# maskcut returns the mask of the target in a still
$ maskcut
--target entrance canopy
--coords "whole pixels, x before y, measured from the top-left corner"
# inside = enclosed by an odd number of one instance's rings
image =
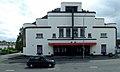
[[[96,45],[96,42],[83,42],[85,43],[81,42],[83,43],[48,43],[49,46],[75,46],[84,45],[88,45],[92,46]]]

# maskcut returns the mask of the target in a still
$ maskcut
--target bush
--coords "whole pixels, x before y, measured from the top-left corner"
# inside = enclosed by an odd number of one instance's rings
[[[10,48],[11,49],[3,49],[0,51],[0,55],[10,54],[13,53],[17,53],[18,51],[18,50]]]

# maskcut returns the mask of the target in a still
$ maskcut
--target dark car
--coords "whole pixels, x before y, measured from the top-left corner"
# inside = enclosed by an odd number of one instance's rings
[[[27,62],[27,66],[30,67],[51,67],[51,68],[55,66],[55,61],[53,60],[47,59],[43,56],[32,56],[32,58],[31,56]]]

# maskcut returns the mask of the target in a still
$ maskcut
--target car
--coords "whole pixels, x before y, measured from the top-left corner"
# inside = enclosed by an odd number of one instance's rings
[[[46,58],[43,56],[32,56],[28,59],[27,64],[27,66],[31,68],[34,67],[49,67],[53,68],[54,67],[56,63],[55,64],[55,60],[51,60]]]

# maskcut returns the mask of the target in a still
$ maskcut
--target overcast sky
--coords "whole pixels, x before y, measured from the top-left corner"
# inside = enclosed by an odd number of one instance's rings
[[[95,11],[96,13],[96,17],[105,18],[105,22],[108,23],[108,22],[117,23],[118,31],[119,33],[120,31],[120,1],[118,0],[0,0],[0,40],[15,41],[17,37],[17,36],[19,33],[19,29],[22,27],[23,23],[31,23],[35,21],[37,19],[35,18],[40,18],[45,15],[47,14],[47,12],[52,10],[56,8],[61,6],[61,2],[82,2],[82,8],[85,10]]]

